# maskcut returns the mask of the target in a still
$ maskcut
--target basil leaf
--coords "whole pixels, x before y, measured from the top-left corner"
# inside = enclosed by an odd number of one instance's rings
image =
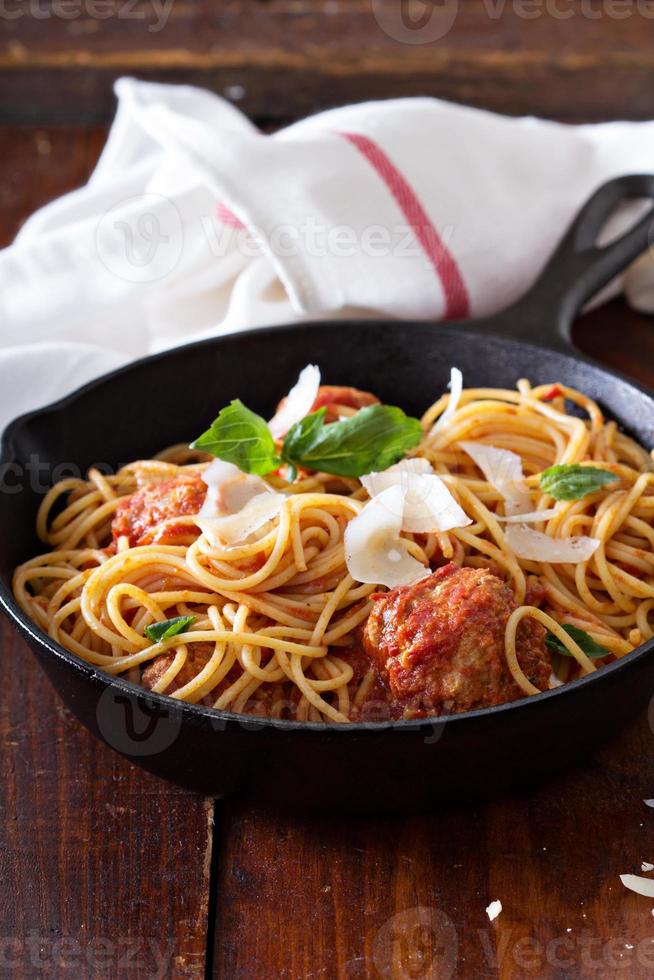
[[[339,422],[325,424],[326,408],[322,408],[294,424],[284,439],[281,456],[277,453],[274,440],[264,419],[254,413],[237,399],[223,409],[207,431],[191,444],[191,448],[203,450],[234,464],[245,472],[265,475],[285,462],[292,467],[302,467],[336,475],[357,477],[375,470],[380,471],[395,463],[420,441],[423,433],[419,420],[408,416],[399,408],[377,404],[365,407],[351,417]]]
[[[320,436],[326,413],[326,406],[315,412],[311,413],[293,425],[285,437],[282,449],[282,457],[291,465],[295,465],[304,457],[305,453],[309,452]],[[332,423],[333,426],[340,423]]]
[[[342,421],[325,425],[321,410],[308,416],[292,428],[285,439],[282,454],[287,462],[334,475],[357,477],[373,471],[381,471],[395,463],[420,441],[423,434],[420,420],[408,416],[398,407],[375,404],[361,409],[354,415]]]
[[[275,443],[265,420],[246,407],[240,400],[236,399],[221,411],[208,430],[191,444],[191,448],[202,450],[238,466],[243,472],[264,475],[279,467],[281,460],[275,448]]]
[[[596,642],[588,633],[570,624],[562,624],[563,629],[580,647],[587,656],[592,659],[598,659],[609,655],[610,651]],[[545,643],[548,648],[553,651],[566,656],[572,656],[567,649],[553,633],[547,632],[545,639]]]
[[[613,473],[596,467],[575,464],[563,464],[553,466],[543,471],[540,476],[540,488],[556,500],[573,500],[580,499],[600,489],[607,484],[614,482],[619,478]]]
[[[180,633],[185,632],[190,625],[195,621],[196,616],[189,615],[176,617],[159,622],[153,623],[146,627],[144,631],[145,636],[154,643],[168,639]]]

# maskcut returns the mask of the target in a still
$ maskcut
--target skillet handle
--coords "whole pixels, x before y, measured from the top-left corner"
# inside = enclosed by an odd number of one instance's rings
[[[574,349],[570,338],[571,326],[576,315],[589,300],[652,245],[654,238],[654,206],[631,229],[606,246],[597,246],[596,239],[606,221],[620,203],[626,200],[641,198],[654,198],[654,175],[627,175],[614,179],[600,187],[582,208],[532,288],[512,306],[491,318],[489,325],[495,333],[525,341],[537,342],[569,352]]]

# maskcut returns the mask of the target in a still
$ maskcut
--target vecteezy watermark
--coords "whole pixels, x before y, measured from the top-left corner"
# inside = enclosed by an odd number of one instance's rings
[[[489,976],[500,972],[535,978],[556,972],[566,976],[622,976],[649,975],[654,969],[654,935],[631,941],[628,937],[597,936],[590,928],[569,926],[563,933],[547,936],[522,932],[498,920],[484,929],[464,929],[465,948],[459,949],[457,930],[452,920],[439,908],[419,906],[399,912],[384,923],[375,937],[372,949],[372,960],[377,976],[396,980],[447,980],[455,974],[459,955],[469,954],[474,950],[485,966]]]
[[[296,258],[347,260],[354,258],[421,261],[426,269],[433,265],[433,258],[423,244],[433,233],[433,227],[405,223],[383,224],[328,224],[309,214],[296,223],[280,223],[264,229],[256,225],[224,220],[219,209],[217,213],[193,213],[182,216],[175,202],[161,195],[148,193],[117,201],[101,217],[95,229],[95,251],[105,269],[122,280],[137,283],[150,283],[162,280],[176,269],[183,255],[186,242],[196,251],[204,249],[207,263],[237,254],[248,260],[268,256],[282,260]],[[456,229],[450,224],[438,229],[443,246],[450,247]]]
[[[279,258],[291,258],[300,255],[316,258],[350,259],[359,255],[369,258],[422,258],[428,266],[430,261],[420,243],[421,231],[427,236],[432,230],[430,226],[424,227],[402,223],[391,225],[372,224],[359,227],[346,224],[324,224],[308,214],[299,224],[281,223],[265,231],[254,225],[246,227],[220,223],[206,216],[200,219],[208,247],[213,257],[220,258],[235,250],[246,258],[257,258],[267,252]],[[438,231],[443,244],[450,246],[454,233],[453,225],[445,225]]]
[[[110,938],[100,936],[83,940],[72,936],[53,937],[30,930],[26,937],[0,936],[0,976],[50,975],[77,977],[122,977],[135,975],[152,980],[161,980],[172,975],[174,949],[171,943],[164,943],[154,938],[128,937]]]
[[[448,980],[453,976],[457,964],[458,950],[457,933],[453,923],[445,913],[434,907],[416,907],[397,913],[382,926],[375,938],[372,951],[373,962],[379,976],[385,980]]]
[[[384,32],[393,39],[408,44],[417,45],[433,43],[445,37],[455,25],[459,10],[459,0],[389,0],[371,0],[375,19]]]
[[[16,21],[23,18],[45,21],[57,20],[70,21],[80,18],[98,21],[111,19],[139,21],[143,23],[149,33],[157,33],[164,29],[168,22],[175,0],[0,0],[0,20]]]
[[[555,971],[565,976],[623,976],[648,975],[654,967],[654,938],[648,936],[636,942],[620,937],[599,937],[589,927],[578,930],[569,927],[564,934],[543,938],[536,935],[522,934],[510,927],[501,930],[501,935],[490,929],[477,931],[477,941],[481,948],[483,958],[489,970],[494,973],[500,965],[511,962],[518,968],[520,976],[541,977]]]
[[[531,21],[547,17],[558,21],[607,19],[618,21],[639,17],[648,20],[654,20],[654,0],[480,0],[479,6],[490,21],[498,21],[505,15]],[[444,38],[455,26],[459,12],[460,0],[371,0],[372,12],[377,23],[388,36],[399,42],[414,45],[434,43]]]
[[[96,247],[97,253],[105,267],[116,276],[127,281],[147,283],[163,279],[173,271],[182,256],[184,240],[183,224],[178,209],[170,199],[158,194],[142,194],[118,202],[103,215],[96,229]]]
[[[100,698],[96,710],[96,719],[99,731],[105,742],[120,753],[130,757],[148,757],[165,752],[176,741],[182,726],[181,706],[171,698],[165,706],[145,691],[128,695],[111,687],[107,687]]]
[[[136,687],[129,694],[111,687],[106,688],[99,700],[96,711],[98,732],[110,747],[129,757],[148,757],[163,753],[173,745],[182,730],[183,701],[153,695],[148,689]],[[218,733],[237,726],[243,731],[254,734],[269,731],[272,719],[259,713],[260,704],[252,700],[235,712],[230,708],[209,710],[205,717],[212,730]],[[362,707],[358,716],[353,719],[358,728],[374,731],[382,724],[397,724],[387,700],[370,700]],[[435,745],[443,736],[447,722],[447,717],[429,717],[429,707],[424,718],[401,722],[405,731],[409,728],[420,733],[426,745]],[[300,716],[300,706],[295,698],[276,704],[278,720],[307,723],[305,718]],[[332,727],[334,723],[325,718],[322,722],[311,722],[312,729]],[[202,706],[208,708],[210,703]]]
[[[54,464],[41,458],[39,454],[33,453],[23,462],[13,461],[0,465],[0,493],[14,495],[26,490],[41,495],[45,494],[59,481],[71,479],[86,480],[86,472],[77,463],[61,461]],[[92,467],[104,475],[110,475],[120,468],[101,462],[95,462]]]

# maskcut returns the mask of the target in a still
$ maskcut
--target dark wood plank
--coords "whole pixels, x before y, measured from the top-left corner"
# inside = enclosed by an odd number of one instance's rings
[[[0,638],[5,680],[0,693],[0,977],[66,976],[82,980],[104,976],[132,978],[204,977],[205,967],[213,804],[146,775],[91,737],[64,708],[23,643],[4,621],[0,625]],[[85,181],[95,161],[104,135],[101,130],[27,128],[0,131],[2,159],[0,243],[9,243],[22,220],[39,205]]]
[[[654,321],[651,316],[640,314],[628,309],[622,300],[615,300],[580,318],[575,325],[572,339],[580,349],[596,359],[609,364],[614,368],[638,380],[649,387],[654,388]]]
[[[55,0],[38,0],[39,16],[30,16],[24,3],[21,17],[0,17],[0,121],[105,121],[113,112],[112,82],[122,74],[202,85],[237,101],[252,118],[277,122],[348,101],[409,95],[433,95],[510,113],[534,113],[561,119],[649,118],[654,114],[654,52],[650,43],[654,6],[647,0],[511,0],[466,0],[407,4],[392,0],[225,0],[213,3],[116,0],[112,7],[103,2],[104,18],[93,16],[93,4],[69,0],[67,17],[55,14],[63,6]]]
[[[0,942],[0,976],[66,975],[82,980],[105,976],[137,978],[204,977],[213,811],[212,802],[191,795],[140,771],[90,736],[64,708],[21,639],[3,622],[0,631],[5,680],[0,698],[0,743],[2,782],[0,801],[0,900],[3,915]]]
[[[0,127],[0,157],[2,168],[0,176],[0,248],[10,244],[23,222],[33,211],[57,197],[82,185],[88,177],[99,155],[106,136],[106,126],[89,127],[24,125],[22,126]]]
[[[509,797],[494,803],[406,819],[302,818],[270,813],[238,803],[227,804],[221,843],[214,978],[251,980],[318,978],[429,980],[449,976],[477,978],[579,978],[651,977],[654,967],[653,902],[628,892],[618,879],[621,873],[640,873],[641,861],[654,862],[653,813],[642,802],[654,792],[653,735],[644,717],[618,742],[581,769],[529,795]],[[491,924],[484,909],[497,898],[502,902],[502,914]]]

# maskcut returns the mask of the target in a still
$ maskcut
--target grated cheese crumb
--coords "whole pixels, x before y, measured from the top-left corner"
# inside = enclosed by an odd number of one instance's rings
[[[502,903],[498,900],[493,900],[486,909],[486,913],[488,917],[491,922],[495,920],[498,917],[502,910]]]

